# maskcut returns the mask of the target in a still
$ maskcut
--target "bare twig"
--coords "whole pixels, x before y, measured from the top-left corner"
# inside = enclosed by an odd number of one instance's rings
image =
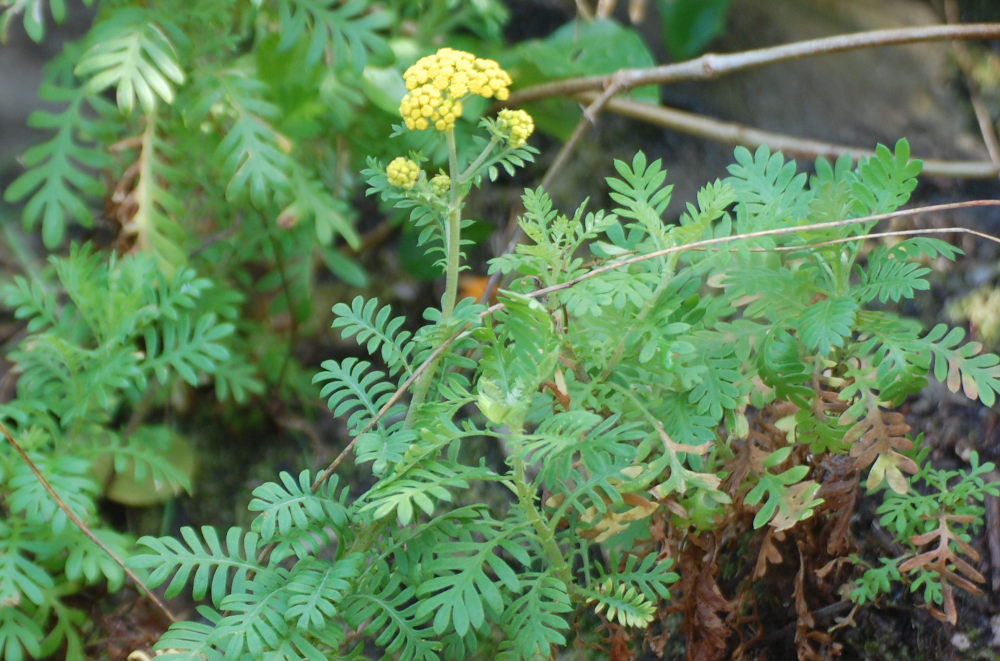
[[[533,291],[524,296],[537,298],[569,288],[606,272],[651,259],[657,259],[671,254],[760,237],[784,235],[861,224],[893,218],[910,216],[924,213],[948,211],[970,207],[1000,206],[999,200],[975,200],[963,202],[933,205],[850,219],[797,226],[791,226],[730,236],[713,238],[651,252],[615,262],[605,264],[566,282]],[[965,228],[949,228],[940,231],[968,233],[999,243],[1000,238]],[[867,234],[847,239],[861,241],[867,239]],[[492,310],[503,304],[498,304],[489,308]],[[800,249],[809,247],[803,244]]]
[[[540,84],[512,93],[506,105],[515,106],[549,97],[572,95],[588,91],[602,91],[613,85],[624,91],[651,84],[666,84],[691,80],[710,80],[726,74],[766,65],[809,57],[874,47],[931,41],[954,40],[979,40],[1000,38],[1000,23],[973,23],[961,25],[937,25],[867,31],[790,43],[729,54],[710,53],[694,59],[670,64],[638,69],[624,69],[612,74],[580,77]]]
[[[400,386],[392,396],[376,413],[363,429],[358,432],[350,442],[315,480],[312,485],[311,490],[315,492],[329,477],[352,450],[362,436],[373,428],[376,423],[397,403],[413,384],[440,356],[445,350],[449,346],[468,329],[470,325],[465,325],[448,338],[427,357]]]
[[[860,157],[874,155],[872,150],[858,147],[796,137],[785,134],[766,131],[736,123],[723,121],[661,105],[654,105],[621,98],[612,98],[607,101],[606,109],[618,114],[700,137],[725,143],[754,147],[766,144],[774,150],[793,156],[814,159],[821,156],[834,159],[845,153],[850,155],[856,160]],[[1000,175],[1000,164],[988,161],[959,161],[931,159],[923,159],[922,175],[973,178],[994,178]],[[586,103],[601,97],[597,92],[586,92],[575,96]]]
[[[986,148],[995,169],[1000,170],[1000,145],[990,114],[984,105],[980,96],[978,86],[972,74],[972,64],[968,50],[963,42],[954,41],[952,45],[956,60],[964,76],[969,93],[969,97]],[[945,0],[944,7],[946,18],[949,24],[958,24],[960,19],[956,0]]]
[[[0,429],[7,440],[27,465],[58,507],[83,534],[94,543],[115,562],[133,582],[162,613],[171,622],[177,622],[176,618],[169,609],[155,594],[133,571],[129,569],[121,558],[92,532],[89,528],[68,506],[51,485],[25,451],[17,442],[6,426],[0,423]]]

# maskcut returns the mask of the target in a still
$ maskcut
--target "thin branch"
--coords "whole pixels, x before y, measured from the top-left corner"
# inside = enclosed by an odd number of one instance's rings
[[[991,115],[982,102],[979,87],[972,74],[973,68],[968,49],[962,42],[954,41],[952,45],[957,63],[965,79],[969,92],[969,98],[986,148],[992,162],[996,169],[1000,170],[1000,146]],[[956,0],[945,0],[944,8],[947,22],[951,24],[958,24],[960,19]]]
[[[1000,207],[1000,199],[996,200],[976,200],[963,202],[942,204],[908,209],[856,218],[797,226],[791,226],[724,237],[718,237],[664,249],[603,265],[566,282],[533,291],[523,295],[532,298],[539,298],[555,292],[564,290],[609,271],[652,259],[656,259],[668,255],[748,239],[849,226],[900,217],[912,216],[923,213],[947,211],[965,208],[992,206]],[[972,234],[1000,243],[1000,238],[995,237],[964,228],[949,228],[954,231]],[[866,240],[866,234],[851,238],[855,240]],[[502,304],[491,306],[489,312],[499,308]],[[799,248],[808,248],[808,243]]]
[[[821,156],[834,160],[844,153],[849,154],[856,160],[860,157],[875,155],[873,151],[865,148],[796,137],[781,133],[775,133],[732,122],[723,121],[661,105],[654,105],[621,98],[613,98],[607,101],[606,108],[617,114],[703,138],[725,143],[753,147],[765,144],[775,150],[793,156],[815,159]],[[932,159],[923,159],[922,175],[970,178],[996,178],[1000,173],[1000,164],[987,161],[959,161]],[[597,92],[586,92],[575,96],[586,103],[602,97]]]
[[[58,507],[83,534],[94,543],[115,562],[133,582],[162,613],[171,622],[177,622],[176,618],[169,609],[155,594],[134,572],[129,569],[121,558],[95,535],[89,528],[68,506],[51,485],[25,451],[17,442],[7,427],[0,422],[0,429],[7,440],[27,465]]]
[[[766,65],[816,56],[874,47],[943,40],[979,40],[1000,38],[1000,23],[973,23],[961,25],[937,25],[867,31],[808,40],[728,54],[709,53],[695,59],[670,64],[638,69],[624,69],[612,74],[580,77],[540,84],[512,93],[505,105],[516,106],[550,97],[572,95],[588,91],[602,91],[612,84],[624,91],[651,84],[666,84],[691,80],[710,80],[726,74]]]
[[[413,384],[440,356],[445,350],[469,328],[471,324],[466,324],[447,339],[428,356],[399,387],[389,400],[381,407],[363,429],[358,432],[351,441],[316,479],[312,485],[311,490],[315,492],[331,475],[353,449],[361,437],[373,428],[403,396]]]
[[[894,237],[957,233],[962,234],[969,234],[996,243],[1000,243],[1000,237],[962,227],[954,226],[950,227],[900,230],[872,233],[863,235],[846,237],[808,244],[791,246],[780,246],[769,248],[750,249],[750,252],[793,252],[842,244],[863,240]],[[704,251],[706,248],[695,248],[695,250]],[[733,251],[738,249],[729,249]]]

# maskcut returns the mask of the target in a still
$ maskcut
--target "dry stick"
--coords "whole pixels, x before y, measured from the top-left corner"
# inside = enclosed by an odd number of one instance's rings
[[[962,227],[954,226],[950,227],[898,230],[866,234],[862,236],[846,237],[819,242],[795,246],[780,246],[769,248],[751,249],[750,252],[791,252],[842,244],[864,239],[868,239],[936,234],[961,233],[973,235],[995,243],[1000,243],[1000,237]],[[702,248],[694,248],[698,250],[705,250]]]
[[[352,450],[362,436],[370,430],[401,398],[412,385],[444,351],[452,343],[466,331],[472,324],[466,324],[434,350],[422,364],[416,368],[410,376],[400,386],[392,396],[376,413],[366,426],[356,434],[352,440],[320,475],[316,479],[312,485],[311,489],[314,493],[329,477]]]
[[[67,505],[54,489],[51,484],[42,474],[38,468],[4,425],[0,422],[0,430],[14,449],[28,466],[56,504],[66,515],[75,526],[113,560],[145,595],[153,602],[170,622],[177,622],[176,618],[170,610],[140,578],[126,566],[123,560],[94,534],[89,528]]]
[[[1000,206],[999,200],[980,200],[934,205],[873,215],[857,218],[764,230],[737,235],[703,240],[660,250],[603,265],[566,282],[533,291],[523,295],[532,298],[537,298],[566,289],[609,271],[651,259],[655,259],[675,253],[742,240],[800,232],[834,228],[914,215],[922,213],[945,211],[971,207]],[[979,235],[1000,243],[1000,238],[963,228],[949,228],[949,230]],[[860,235],[848,240],[865,240],[868,236]],[[491,307],[487,312],[501,309],[502,303]],[[806,243],[798,249],[810,247]]]
[[[621,98],[612,98],[607,101],[605,108],[614,113],[652,124],[666,127],[691,135],[720,142],[755,147],[763,144],[789,155],[814,159],[821,156],[834,159],[845,153],[849,154],[856,160],[860,157],[874,155],[874,151],[858,147],[798,137],[762,130],[737,123],[719,120],[661,105],[654,105]],[[922,174],[933,176],[972,178],[996,178],[1000,172],[1000,162],[923,159]],[[590,102],[601,97],[597,92],[586,92],[575,95],[581,101]]]
[[[952,43],[955,57],[965,79],[972,107],[978,123],[985,147],[995,168],[1000,169],[1000,146],[991,116],[982,102],[979,88],[972,75],[972,65],[968,50],[964,44],[956,41]],[[947,22],[951,24],[958,24],[960,19],[956,0],[945,0],[944,8]]]
[[[840,227],[920,214],[975,207],[1000,206],[1000,200],[974,200],[965,202],[941,204],[872,215],[858,218],[788,227],[704,240],[661,250],[601,266],[567,282],[530,292],[523,296],[535,298],[566,289],[605,272],[650,259],[654,259],[678,252],[702,249],[709,246],[753,238]],[[468,329],[468,324],[450,337],[428,357],[398,389],[386,404],[382,406],[369,423],[360,431],[321,475],[317,478],[312,487],[313,492],[325,481],[357,443],[361,436],[373,427],[403,395],[424,370],[436,359],[439,354]],[[969,233],[1000,244],[1000,238],[965,228],[954,227],[931,230],[910,230],[857,236],[815,244],[819,246],[840,242],[867,240],[876,237],[897,235],[954,232]],[[481,313],[480,317],[484,318],[505,308],[505,303],[496,303]],[[801,250],[812,246],[808,244],[794,247]]]
[[[1000,23],[973,23],[961,25],[938,25],[868,31],[809,40],[729,54],[710,53],[694,59],[682,62],[639,69],[624,69],[612,74],[580,77],[536,85],[511,94],[505,105],[516,106],[554,96],[566,96],[588,91],[602,91],[612,84],[623,90],[653,84],[665,84],[689,80],[709,80],[725,74],[779,62],[790,61],[823,54],[830,54],[873,47],[942,40],[978,40],[1000,38]]]

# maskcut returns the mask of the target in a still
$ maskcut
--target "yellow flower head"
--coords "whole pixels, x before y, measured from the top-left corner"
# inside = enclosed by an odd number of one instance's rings
[[[534,125],[533,120],[527,112],[519,109],[503,109],[498,114],[497,127],[509,135],[509,143],[511,147],[516,148],[523,146],[534,130]]]
[[[449,191],[451,183],[450,177],[446,174],[441,173],[433,177],[430,182],[434,193],[438,195],[444,195]]]
[[[387,178],[389,183],[394,186],[409,190],[415,185],[420,171],[419,166],[412,160],[402,157],[397,157],[390,162],[386,169]]]
[[[436,130],[443,131],[453,128],[455,121],[462,113],[462,99],[471,94],[505,101],[509,95],[510,76],[494,60],[479,58],[470,53],[449,48],[441,48],[435,54],[423,57],[405,71],[404,79],[408,92],[401,101],[400,113],[409,129],[423,130],[433,126]]]

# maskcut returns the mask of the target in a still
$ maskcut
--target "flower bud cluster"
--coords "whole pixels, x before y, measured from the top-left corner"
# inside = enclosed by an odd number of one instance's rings
[[[497,126],[509,136],[509,145],[514,148],[523,146],[534,130],[534,124],[532,118],[526,111],[519,109],[503,109],[498,113]]]
[[[479,58],[468,52],[442,47],[435,54],[423,57],[405,71],[404,79],[408,92],[401,101],[400,113],[409,129],[423,130],[433,126],[436,130],[443,131],[453,128],[455,122],[462,112],[462,99],[470,94],[503,100],[509,97],[510,76],[494,60]]]
[[[409,190],[414,186],[421,170],[415,161],[402,157],[397,157],[390,162],[386,169],[386,173],[389,184]]]
[[[441,173],[433,177],[430,181],[433,191],[436,195],[443,196],[449,191],[451,184],[451,178],[446,174]]]

